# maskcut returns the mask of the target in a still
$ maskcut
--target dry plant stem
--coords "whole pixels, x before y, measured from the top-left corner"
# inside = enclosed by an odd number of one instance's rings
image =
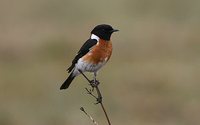
[[[108,124],[109,125],[111,125],[111,123],[108,116],[106,111],[102,102],[102,100],[99,102],[102,108],[107,120]],[[98,94],[99,92],[100,96],[98,96],[102,98],[101,93],[98,87],[98,86],[95,87]],[[98,100],[97,99],[97,101],[98,101]]]
[[[91,82],[84,73],[80,70],[78,70],[84,77],[89,83]]]
[[[90,84],[91,86],[95,88],[97,93],[98,97],[97,97],[93,94],[91,90],[88,90],[86,87],[86,90],[88,93],[89,94],[97,100],[97,103],[96,104],[100,103],[101,107],[102,108],[107,120],[108,124],[109,125],[111,125],[111,123],[108,116],[106,111],[102,102],[102,96],[100,91],[98,87],[98,84],[94,83],[94,85],[92,85],[90,80],[89,80],[85,74],[83,74],[83,72],[79,70],[79,71],[86,79]],[[93,80],[94,82],[98,82],[99,81]]]
[[[98,125],[98,123],[94,120],[92,116],[87,113],[83,107],[81,107],[80,110],[84,112],[86,115],[87,116],[89,117],[92,122],[96,125]]]
[[[94,86],[97,92],[98,98],[97,99],[97,103],[103,104],[102,103],[102,96],[100,91],[98,87],[98,85]]]

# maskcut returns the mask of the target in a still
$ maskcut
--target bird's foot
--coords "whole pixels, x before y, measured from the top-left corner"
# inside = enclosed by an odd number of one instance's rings
[[[98,101],[94,104],[97,104],[102,103],[102,97],[98,87],[98,85],[101,83],[97,80],[95,79],[90,81],[90,84],[92,88],[91,92],[92,91],[93,92],[95,87],[96,91],[97,89],[97,94],[96,101]]]
[[[96,87],[101,83],[97,80],[92,80],[91,79],[90,84],[92,87],[92,88]]]

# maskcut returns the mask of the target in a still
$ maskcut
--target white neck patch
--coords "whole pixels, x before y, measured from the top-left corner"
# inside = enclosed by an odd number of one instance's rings
[[[98,41],[99,41],[100,38],[96,35],[95,34],[91,34],[91,37],[89,38],[94,39]]]

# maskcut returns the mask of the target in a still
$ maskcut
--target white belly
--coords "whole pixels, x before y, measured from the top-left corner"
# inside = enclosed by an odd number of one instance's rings
[[[78,63],[76,65],[77,68],[82,71],[85,72],[85,71],[90,72],[96,72],[107,62],[103,62],[96,64],[91,64],[82,60],[83,59],[79,59]]]
[[[80,74],[78,70],[81,70],[83,72],[97,72],[106,62],[107,61],[96,64],[91,64],[82,60],[83,59],[79,59],[76,65],[75,66],[74,75],[76,75]]]

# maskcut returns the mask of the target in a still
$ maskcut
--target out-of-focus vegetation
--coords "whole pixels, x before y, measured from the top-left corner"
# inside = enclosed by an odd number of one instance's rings
[[[102,23],[108,23],[121,31],[112,36],[114,48],[112,57],[108,64],[100,71],[98,77],[101,82],[100,88],[103,94],[106,107],[113,125],[200,125],[200,37],[200,1],[196,0],[116,0],[109,1],[105,0],[94,1],[88,0],[78,1],[60,0],[1,0],[0,3],[0,125],[81,125],[92,124],[90,121],[79,109],[82,105],[101,124],[107,124],[100,107],[92,104],[94,100],[85,94],[84,88],[87,86],[87,82],[80,76],[75,80],[68,90],[60,92],[59,87],[68,75],[65,70],[70,64],[75,54],[83,43],[89,36],[90,30],[96,25]]]

